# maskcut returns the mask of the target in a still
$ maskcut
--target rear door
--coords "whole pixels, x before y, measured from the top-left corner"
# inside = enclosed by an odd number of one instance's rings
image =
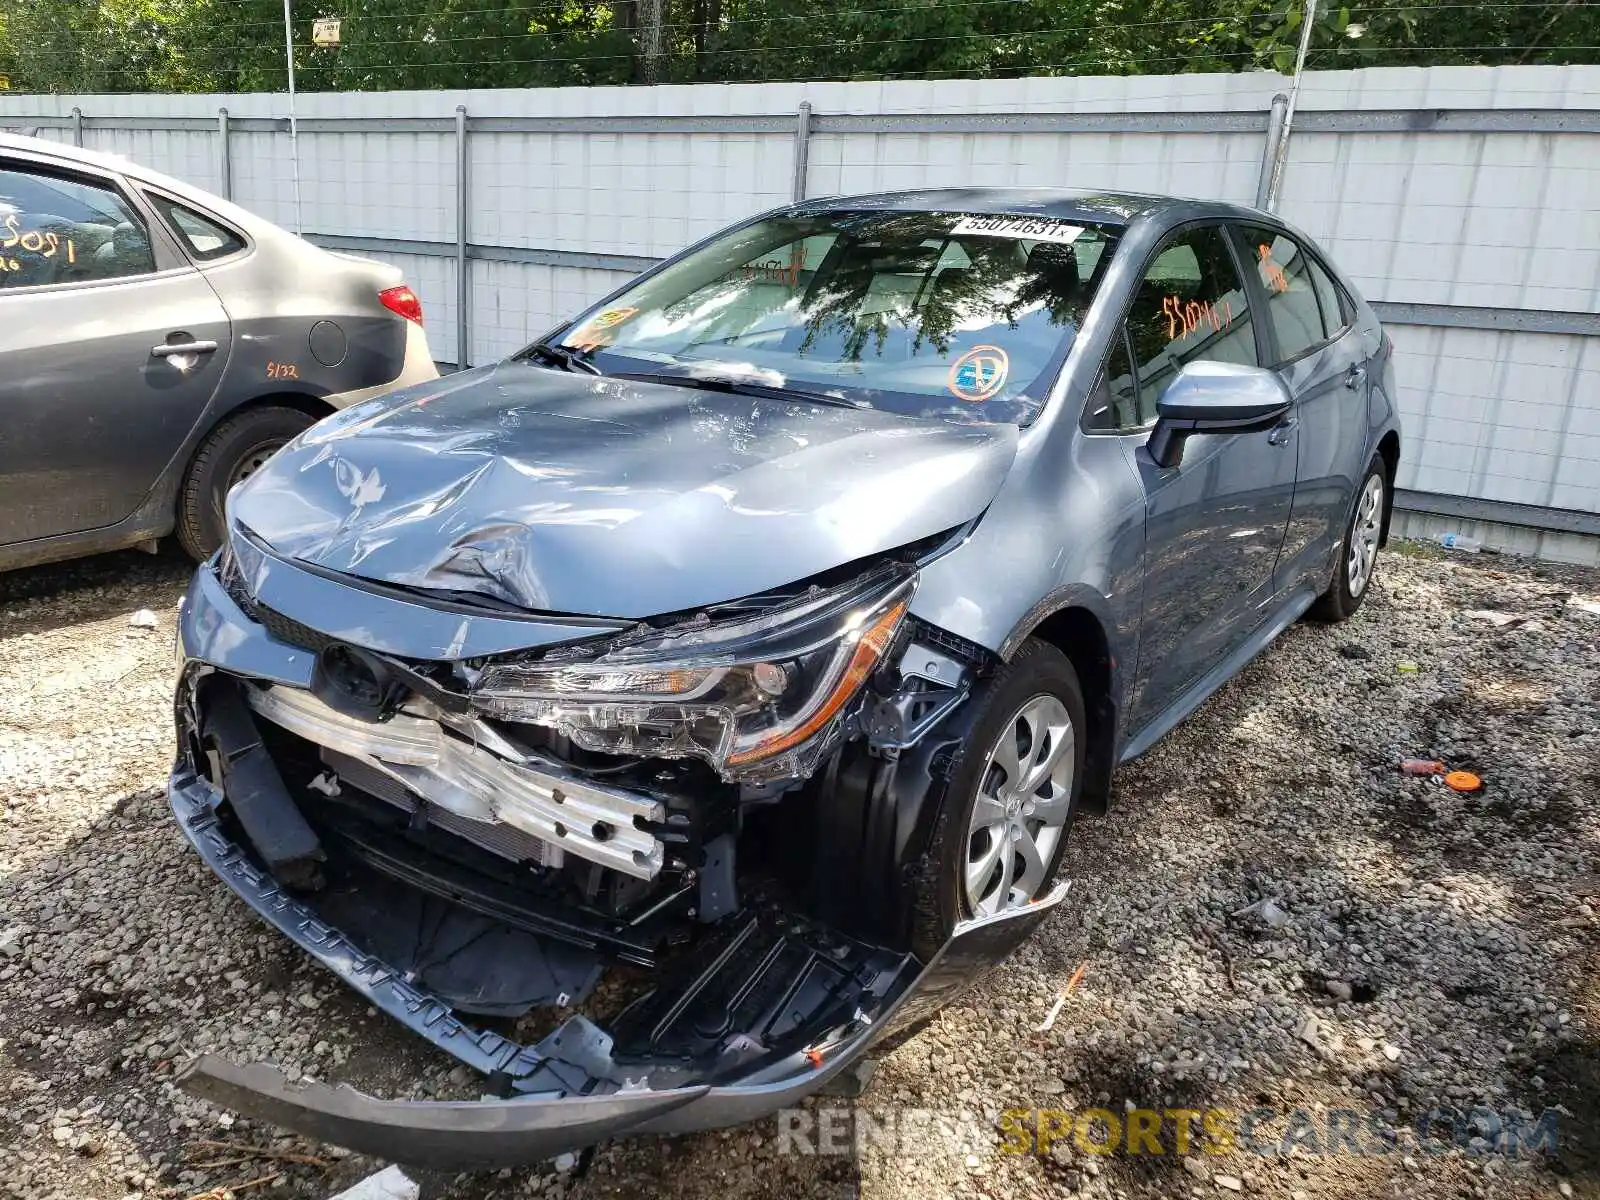
[[[1234,227],[1242,253],[1253,265],[1258,295],[1268,316],[1271,351],[1267,364],[1276,368],[1295,400],[1296,489],[1278,568],[1278,588],[1326,587],[1329,561],[1343,532],[1365,463],[1368,387],[1363,340],[1354,323],[1354,307],[1316,258],[1299,240],[1279,229],[1241,224]]]
[[[230,349],[230,321],[212,289],[114,175],[41,157],[0,154],[0,545],[115,525],[135,511],[177,454],[216,390]]]
[[[1290,430],[1190,437],[1178,467],[1158,467],[1145,447],[1161,395],[1185,364],[1203,359],[1258,366],[1262,350],[1253,306],[1237,260],[1220,225],[1208,224],[1180,229],[1165,238],[1147,263],[1125,321],[1124,336],[1110,351],[1100,397],[1090,405],[1088,433],[1101,429],[1124,433],[1146,494],[1145,578],[1133,729],[1156,716],[1250,634],[1273,598],[1277,559],[1291,509],[1295,480],[1295,454]]]

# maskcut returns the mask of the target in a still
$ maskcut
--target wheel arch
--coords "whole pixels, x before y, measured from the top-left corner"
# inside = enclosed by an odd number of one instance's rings
[[[1385,506],[1379,545],[1385,547],[1388,543],[1391,518],[1394,506],[1395,482],[1399,465],[1401,444],[1398,430],[1390,429],[1382,435],[1377,444],[1376,452],[1385,465]]]
[[[326,399],[301,391],[286,391],[257,395],[218,415],[208,431],[208,435],[224,422],[248,410],[266,407],[285,407],[301,411],[315,420],[319,420],[339,410]]]
[[[224,424],[245,412],[268,407],[283,407],[300,411],[316,422],[338,410],[324,399],[305,392],[290,391],[261,394],[215,413],[193,439],[178,476],[174,497],[174,505],[181,505],[184,485],[193,469],[198,457],[212,435]]]
[[[1083,694],[1088,733],[1085,763],[1085,780],[1079,803],[1082,810],[1104,815],[1109,806],[1112,772],[1115,764],[1118,724],[1117,661],[1104,619],[1083,602],[1068,602],[1032,617],[1007,639],[1002,655],[1008,662],[1027,637],[1043,640],[1064,654],[1073,665]]]

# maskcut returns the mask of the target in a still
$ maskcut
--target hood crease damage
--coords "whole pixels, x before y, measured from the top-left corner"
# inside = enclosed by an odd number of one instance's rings
[[[231,498],[230,516],[282,555],[322,568],[405,587],[481,595],[528,611],[634,619],[699,607],[778,587],[959,525],[980,513],[998,489],[1015,454],[1017,430],[1008,425],[959,425],[874,412],[564,374],[517,361],[450,376],[449,381],[354,407],[322,423],[279,454]]]

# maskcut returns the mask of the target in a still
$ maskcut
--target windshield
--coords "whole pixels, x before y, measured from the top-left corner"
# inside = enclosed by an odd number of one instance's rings
[[[1109,264],[1118,234],[1114,229],[1048,217],[900,211],[834,211],[767,218],[731,232],[578,318],[560,343],[606,374],[640,373],[754,384],[885,411],[965,421],[1026,423],[1037,414]]]

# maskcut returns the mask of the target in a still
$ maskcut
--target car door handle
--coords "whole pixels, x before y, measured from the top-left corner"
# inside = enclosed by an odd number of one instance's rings
[[[1345,387],[1352,389],[1357,388],[1366,377],[1366,368],[1364,364],[1355,364],[1350,367],[1344,377]]]
[[[1275,446],[1282,446],[1287,444],[1291,439],[1293,431],[1298,423],[1298,418],[1290,417],[1281,422],[1270,431],[1267,439],[1269,444]]]
[[[196,340],[182,343],[165,343],[153,347],[151,353],[157,357],[164,358],[178,355],[208,353],[215,352],[218,348],[218,342],[210,340]]]

